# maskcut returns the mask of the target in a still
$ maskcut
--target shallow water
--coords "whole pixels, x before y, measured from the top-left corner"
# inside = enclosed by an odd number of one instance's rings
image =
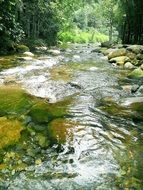
[[[0,113],[2,118],[6,117],[11,130],[10,122],[18,121],[23,130],[20,128],[21,138],[14,137],[14,141],[9,141],[0,151],[1,159],[0,170],[0,179],[1,189],[16,190],[22,189],[27,190],[35,189],[36,190],[68,190],[143,190],[143,162],[142,158],[143,154],[143,120],[142,109],[137,106],[129,107],[120,103],[128,97],[137,96],[128,90],[124,90],[123,86],[131,84],[133,81],[126,80],[127,71],[120,68],[115,68],[108,63],[104,56],[90,51],[96,47],[92,46],[72,46],[72,51],[62,52],[62,58],[52,57],[50,59],[45,55],[43,62],[39,57],[32,61],[17,67],[2,71],[0,75],[1,82],[0,95],[6,98],[1,98],[0,103]],[[9,77],[12,77],[9,83],[4,81]],[[15,96],[8,95],[9,92]],[[1,127],[4,124],[0,122]],[[81,57],[74,56],[75,54]],[[0,135],[3,134],[0,130]]]

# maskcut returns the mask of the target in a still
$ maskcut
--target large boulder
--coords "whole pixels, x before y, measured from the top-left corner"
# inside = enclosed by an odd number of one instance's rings
[[[138,68],[134,70],[128,75],[128,77],[133,78],[139,78],[143,77],[143,70],[140,68]]]
[[[135,68],[135,67],[131,62],[127,62],[124,64],[124,68],[131,69]]]
[[[138,54],[136,58],[138,59],[136,60],[143,60],[143,54]]]
[[[132,52],[127,52],[126,56],[130,58],[131,60],[135,60],[136,58],[136,54]]]
[[[143,50],[143,46],[139,45],[131,45],[127,47],[127,50],[133,52],[133,53],[138,54],[142,52]]]
[[[109,60],[116,57],[125,56],[127,52],[126,53],[126,49],[122,48],[123,49],[117,49],[108,54],[108,58]]]
[[[120,57],[116,57],[109,60],[110,63],[116,63],[118,65],[123,66],[125,63],[130,61],[130,59],[126,56],[118,56]]]

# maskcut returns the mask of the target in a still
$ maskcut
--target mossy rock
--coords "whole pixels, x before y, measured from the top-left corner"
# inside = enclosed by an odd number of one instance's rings
[[[43,103],[42,101],[38,103],[37,103],[33,106],[28,114],[32,119],[32,121],[36,122],[37,123],[48,123],[50,121],[51,115],[50,116],[49,111],[46,103]]]
[[[110,53],[109,52],[108,58],[109,60],[113,58],[118,57],[125,56],[127,52],[126,53],[126,49],[122,48],[123,49],[117,49],[113,51]]]
[[[0,143],[0,149],[4,148],[10,145],[12,145],[19,141],[19,140],[21,136],[21,134],[20,134],[23,129],[23,127],[21,123],[17,120],[10,120],[5,117],[0,117],[0,140],[1,138]]]
[[[141,52],[143,48],[143,46],[139,45],[131,45],[127,47],[127,51],[128,50],[136,54],[142,53]]]
[[[121,57],[117,57],[110,59],[110,61],[108,62],[112,63],[116,63],[118,65],[122,66],[127,62],[131,60],[126,56],[119,56]]]
[[[76,123],[72,121],[67,121],[69,120],[58,118],[60,119],[56,119],[51,122],[48,127],[49,136],[52,140],[57,142],[60,143],[65,143],[67,141],[72,141],[73,139],[73,127],[74,129],[77,124]]]
[[[9,86],[3,86],[5,87],[0,87],[0,115],[2,116],[11,114],[13,115],[17,114],[18,115],[25,114],[30,107],[31,107],[32,103],[28,94],[25,93],[23,89],[22,91],[19,87]]]
[[[134,70],[127,76],[130,78],[142,78],[143,76],[143,70],[140,68],[138,68]]]
[[[32,121],[36,122],[37,123],[47,123],[53,119],[56,118],[62,117],[66,115],[67,115],[67,109],[69,104],[70,104],[72,100],[73,99],[69,97],[69,98],[66,99],[62,101],[52,104],[49,103],[43,100],[37,99],[34,101],[34,105],[31,109],[28,114],[32,119]]]
[[[18,45],[16,48],[17,52],[21,53],[28,52],[30,51],[28,47],[24,45]]]

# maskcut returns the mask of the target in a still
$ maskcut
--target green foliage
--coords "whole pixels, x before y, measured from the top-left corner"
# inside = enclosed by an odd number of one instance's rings
[[[82,43],[87,43],[92,42],[90,43],[97,42],[103,42],[108,40],[108,36],[100,33],[101,32],[95,31],[85,31],[85,32],[81,30],[78,29],[78,30],[67,31],[62,33],[59,33],[59,39],[64,42]]]
[[[1,38],[0,39],[0,43],[2,48],[11,48],[13,46],[13,42],[19,42],[23,36],[24,34],[22,29],[18,22],[17,23],[16,16],[16,8],[17,10],[16,4],[20,1],[16,0],[7,0],[3,1],[0,1],[0,34]]]

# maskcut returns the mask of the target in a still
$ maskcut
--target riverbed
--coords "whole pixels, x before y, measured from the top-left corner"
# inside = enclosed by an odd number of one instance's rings
[[[128,71],[125,68],[115,67],[109,63],[107,57],[94,51],[97,47],[93,44],[89,45],[72,45],[67,49],[63,50],[60,55],[54,56],[44,53],[37,54],[30,60],[21,60],[18,55],[5,57],[1,57],[0,61],[3,62],[0,73],[0,138],[2,139],[0,145],[0,189],[17,190],[85,190],[143,190],[143,184],[143,109],[142,92],[133,93],[130,87],[142,81],[135,81],[127,78]],[[135,99],[139,100],[131,103]]]

